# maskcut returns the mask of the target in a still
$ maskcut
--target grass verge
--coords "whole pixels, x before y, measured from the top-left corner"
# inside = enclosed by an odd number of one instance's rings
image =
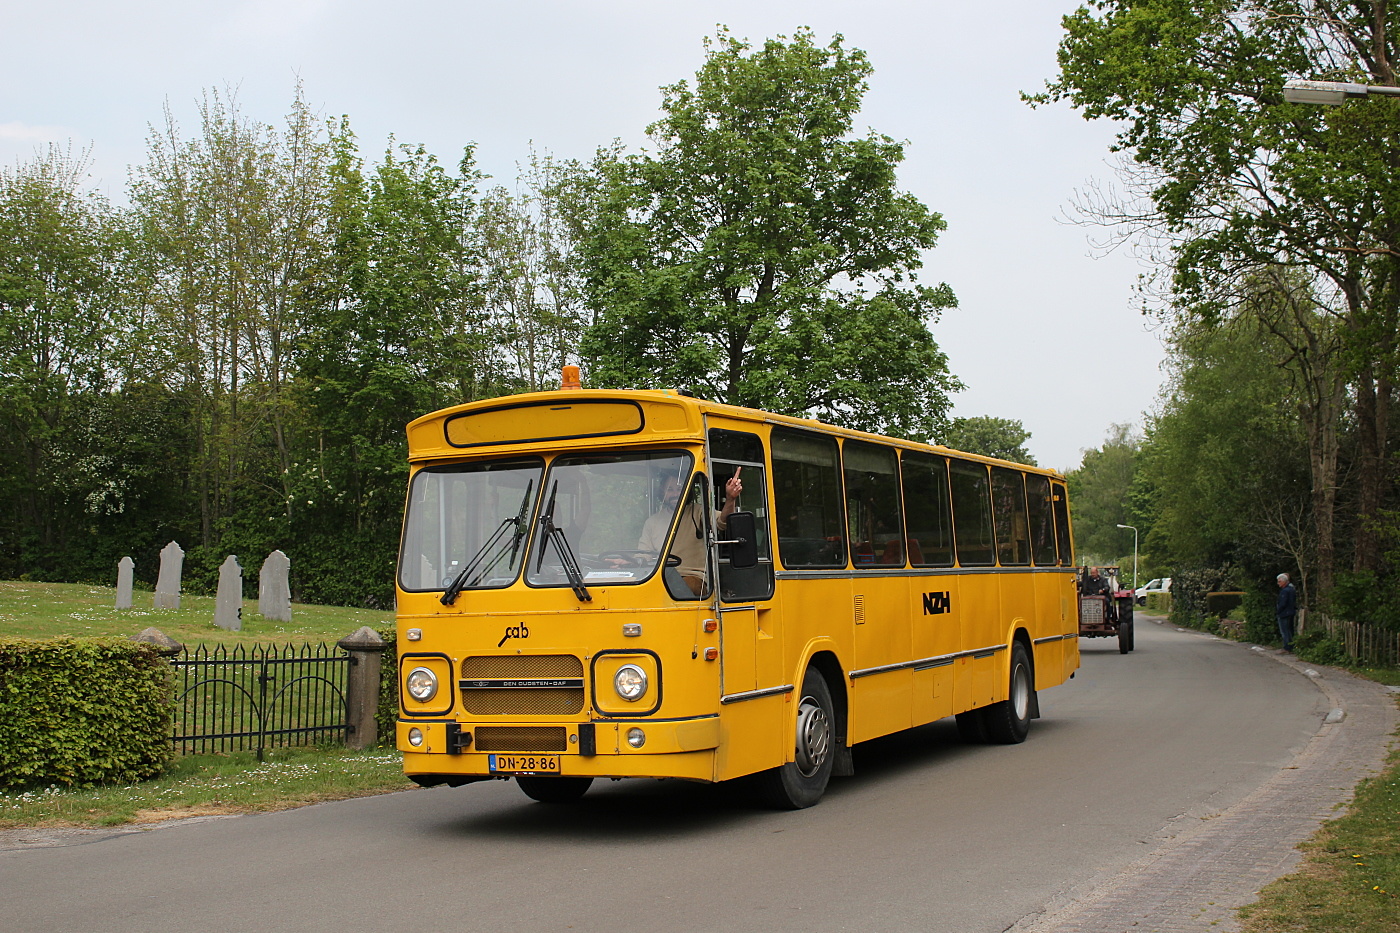
[[[1300,848],[1306,855],[1299,870],[1266,886],[1258,902],[1241,910],[1242,933],[1390,933],[1400,929],[1400,750],[1393,752],[1383,773],[1360,784],[1347,814],[1327,824]]]
[[[265,762],[258,763],[254,752],[188,756],[174,760],[162,777],[132,785],[69,789],[56,787],[19,793],[0,793],[0,830],[21,827],[93,827],[152,822],[183,817],[234,814],[288,809],[313,803],[379,794],[415,787],[402,775],[400,754],[392,749],[349,750],[330,747],[273,749],[265,753]]]
[[[0,581],[0,637],[41,639],[67,637],[132,636],[151,626],[189,647],[201,643],[285,643],[289,641],[335,642],[364,626],[378,627],[392,625],[394,612],[340,607],[293,604],[291,623],[265,619],[257,610],[257,600],[243,600],[242,631],[228,631],[213,625],[215,598],[183,594],[179,610],[152,608],[153,593],[138,591],[133,594],[133,609],[115,609],[115,588],[88,585]]]

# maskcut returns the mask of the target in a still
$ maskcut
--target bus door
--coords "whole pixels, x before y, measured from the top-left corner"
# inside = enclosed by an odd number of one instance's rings
[[[734,568],[729,561],[729,545],[721,544],[716,549],[720,604],[721,658],[724,696],[730,696],[776,686],[782,676],[780,642],[775,630],[776,616],[769,606],[774,590],[773,561],[768,527],[767,482],[762,439],[752,432],[710,426],[708,433],[709,445],[708,468],[717,510],[724,505],[728,480],[737,475],[743,487],[736,509],[753,513],[756,524],[758,563],[750,568]],[[715,529],[719,540],[727,539],[726,529]]]

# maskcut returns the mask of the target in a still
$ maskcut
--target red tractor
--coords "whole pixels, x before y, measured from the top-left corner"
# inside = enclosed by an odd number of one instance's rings
[[[1134,649],[1133,622],[1134,592],[1121,586],[1117,567],[1081,568],[1079,583],[1079,636],[1084,637],[1117,637],[1121,655]]]

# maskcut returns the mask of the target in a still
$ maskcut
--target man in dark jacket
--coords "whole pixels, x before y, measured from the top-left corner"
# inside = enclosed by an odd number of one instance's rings
[[[1277,581],[1280,588],[1276,602],[1276,616],[1278,628],[1283,642],[1283,650],[1291,652],[1294,633],[1294,623],[1297,611],[1296,592],[1286,573],[1282,573],[1277,576]]]

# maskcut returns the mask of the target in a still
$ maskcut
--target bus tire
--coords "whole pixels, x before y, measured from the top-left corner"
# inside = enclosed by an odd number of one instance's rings
[[[980,709],[988,741],[999,744],[1017,744],[1024,741],[1028,733],[1032,714],[1034,693],[1034,676],[1029,656],[1023,643],[1015,640],[1012,646],[1008,699]]]
[[[826,680],[815,668],[808,668],[804,676],[797,711],[795,760],[760,774],[760,791],[765,803],[776,809],[802,809],[815,805],[821,799],[832,773],[836,748],[834,707]]]
[[[520,789],[531,799],[548,804],[562,804],[575,802],[582,798],[593,782],[593,778],[585,777],[544,777],[520,775],[515,778]]]

